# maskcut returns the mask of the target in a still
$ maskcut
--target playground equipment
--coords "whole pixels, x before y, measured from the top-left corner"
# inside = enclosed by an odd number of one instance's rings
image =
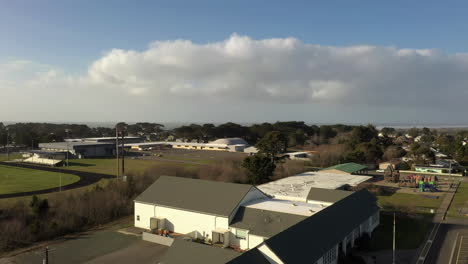
[[[400,179],[399,186],[403,187],[407,187],[418,188],[419,193],[420,192],[433,192],[438,191],[437,186],[437,184],[438,180],[436,176],[431,176],[413,175],[409,175]]]

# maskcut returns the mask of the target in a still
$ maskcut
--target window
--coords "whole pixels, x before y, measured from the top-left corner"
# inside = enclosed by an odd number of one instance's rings
[[[247,231],[246,230],[242,230],[236,229],[236,238],[241,239],[246,239],[247,235]]]
[[[137,221],[140,221],[140,217],[141,216],[137,215]]]
[[[335,262],[337,256],[336,255],[336,247],[334,247],[326,253],[323,257],[323,263],[325,264],[334,263],[334,260]]]

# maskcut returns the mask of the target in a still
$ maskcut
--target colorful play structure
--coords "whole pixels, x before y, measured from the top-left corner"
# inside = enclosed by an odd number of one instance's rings
[[[403,187],[407,187],[418,188],[419,193],[420,192],[433,192],[438,191],[437,186],[437,184],[438,180],[436,176],[411,175],[406,175],[408,176],[400,177],[400,179],[399,186]]]

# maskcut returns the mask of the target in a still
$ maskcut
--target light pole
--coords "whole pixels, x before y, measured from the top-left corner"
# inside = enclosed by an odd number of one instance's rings
[[[395,255],[396,247],[396,235],[395,237],[396,231],[396,212],[394,212],[393,227],[393,260],[392,264],[396,264],[396,253]]]
[[[7,156],[7,161],[9,161],[9,132],[8,128],[6,128],[7,134],[6,142]]]

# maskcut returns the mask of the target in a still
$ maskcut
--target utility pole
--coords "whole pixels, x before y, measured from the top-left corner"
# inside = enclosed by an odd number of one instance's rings
[[[44,251],[45,255],[45,256],[43,260],[43,264],[49,264],[48,257],[48,247],[45,247],[45,253]]]
[[[119,156],[119,143],[118,136],[119,138],[118,130],[118,126],[116,126],[116,155],[116,159],[117,171],[116,176],[118,179],[120,171]]]
[[[7,129],[6,147],[7,149],[7,161],[9,161],[9,132]]]
[[[125,154],[124,144],[125,142],[124,138],[125,134],[123,130],[121,133],[122,133],[122,141],[121,139],[122,143],[121,142],[122,146],[122,177],[126,176],[125,175],[125,166],[124,162]]]
[[[396,264],[396,253],[395,255],[396,247],[396,235],[395,237],[396,231],[396,214],[394,211],[393,227],[393,260],[392,264]]]

